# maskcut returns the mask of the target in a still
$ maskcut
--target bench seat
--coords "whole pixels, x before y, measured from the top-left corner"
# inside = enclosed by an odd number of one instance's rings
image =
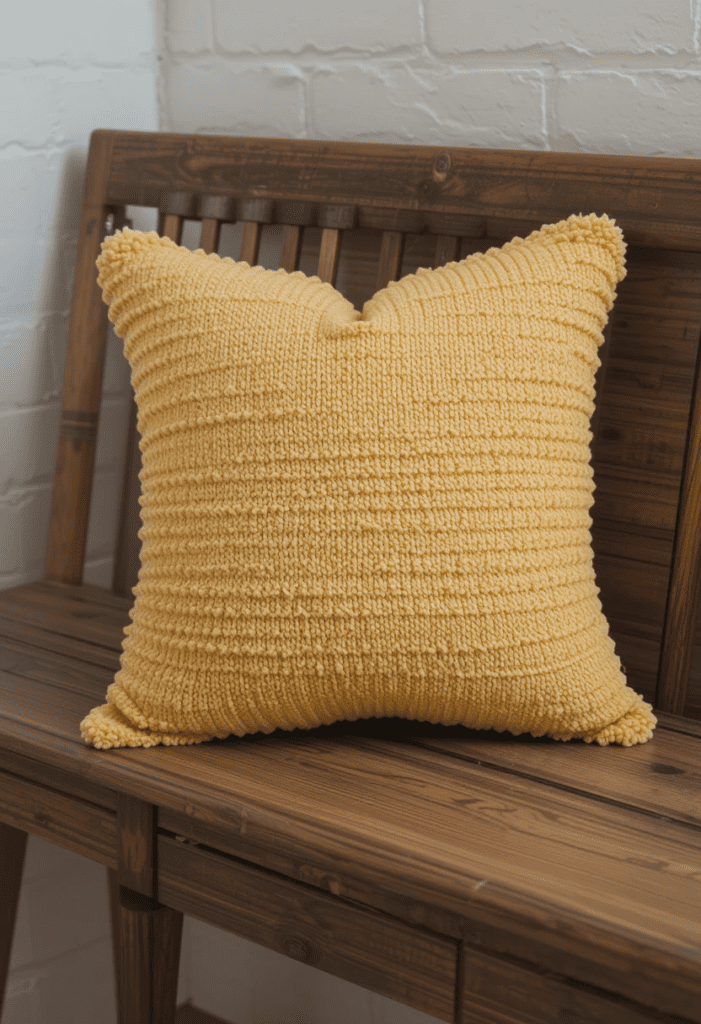
[[[588,1020],[648,1021],[646,1007],[666,1015],[654,1020],[701,1019],[701,723],[659,711],[654,741],[627,749],[430,725],[397,719],[375,719],[184,746],[96,751],[83,744],[78,722],[102,698],[117,669],[130,600],[94,586],[41,582],[0,592],[0,818],[115,869],[118,861],[116,815],[119,792],[157,804],[157,893],[165,904],[447,1021],[455,1019],[456,973],[466,971],[464,1021],[526,1019],[535,992],[548,1016],[533,1006],[534,1020],[579,1020],[556,1012],[568,1010]]]

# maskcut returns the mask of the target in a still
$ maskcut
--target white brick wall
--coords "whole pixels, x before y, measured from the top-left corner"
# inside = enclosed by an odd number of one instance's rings
[[[42,0],[13,6],[0,35],[0,196],[0,250],[0,589],[41,577],[43,570],[77,227],[88,134],[96,126],[276,136],[687,156],[701,157],[701,0],[608,0],[607,5],[574,3],[485,4],[479,0],[360,0],[341,6],[322,0],[269,0],[259,5],[225,0],[123,0],[117,7],[102,0]],[[114,1016],[105,869],[39,840],[30,839],[3,1024],[112,1024]],[[428,1017],[197,921],[186,919],[179,995],[235,1024],[266,1024],[286,1019],[353,1024],[426,1024]],[[95,484],[88,540],[87,580],[108,584],[112,559],[117,485],[121,471],[128,374],[117,338],[109,336]]]
[[[58,430],[74,258],[89,133],[96,127],[154,129],[158,127],[156,21],[153,0],[121,0],[118,7],[103,0],[35,0],[6,7],[0,32],[0,405],[0,589],[42,577]],[[102,866],[30,836],[1,1024],[116,1024],[106,871]],[[90,518],[86,580],[109,584],[115,526],[116,497],[122,467],[129,380],[120,342],[110,334],[98,442],[96,483]]]

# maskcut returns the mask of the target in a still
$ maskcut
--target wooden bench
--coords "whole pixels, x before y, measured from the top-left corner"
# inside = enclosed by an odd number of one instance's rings
[[[701,545],[701,396],[697,388],[701,310],[701,160],[97,131],[92,135],[82,212],[45,580],[0,593],[0,993],[6,979],[28,832],[105,864],[109,871],[121,1023],[173,1022],[184,913],[444,1020],[468,1024],[701,1022],[701,651],[695,646]],[[651,742],[625,749],[385,718],[173,748],[95,750],[82,742],[78,722],[103,698],[116,670],[138,567],[138,447],[133,406],[112,591],[82,582],[106,334],[106,310],[96,283],[95,261],[103,237],[124,222],[127,205],[158,207],[160,232],[180,242],[185,220],[201,221],[201,248],[214,251],[222,224],[243,223],[239,258],[255,265],[262,239],[280,251],[279,265],[333,281],[357,307],[391,279],[492,247],[575,213],[608,213],[624,230],[628,268],[607,328],[593,427],[596,491],[592,530],[601,598],[631,686],[655,706],[659,723]]]

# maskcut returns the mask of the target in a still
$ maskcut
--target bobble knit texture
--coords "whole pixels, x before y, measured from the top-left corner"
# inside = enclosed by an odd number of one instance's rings
[[[657,719],[626,682],[597,594],[590,531],[594,487],[589,445],[599,344],[625,268],[625,242],[614,220],[581,214],[441,268],[413,273],[381,290],[358,312],[333,286],[299,272],[272,271],[186,249],[163,237],[125,229],[103,241],[98,280],[132,369],[142,454],[142,561],[119,670],[103,704],[79,723],[84,741],[98,748],[174,745],[382,716],[628,746],[651,739]]]

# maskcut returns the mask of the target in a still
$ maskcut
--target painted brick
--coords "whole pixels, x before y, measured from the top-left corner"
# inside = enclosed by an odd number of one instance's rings
[[[13,142],[25,147],[36,147],[48,145],[57,142],[59,110],[57,93],[50,78],[44,70],[33,69],[25,72],[0,72],[0,145],[4,146]]]
[[[157,99],[153,84],[153,71],[149,68],[106,69],[87,67],[65,76],[57,86],[60,103],[60,130],[62,139],[87,138],[92,130],[99,128],[108,128],[128,130],[149,130],[157,123]],[[79,199],[82,195],[84,172],[80,174]]]
[[[63,380],[63,369],[68,328],[68,312],[47,314],[34,322],[23,320],[0,320],[0,413],[10,407],[32,406],[60,399]]]
[[[427,42],[429,47],[439,53],[465,54],[485,51],[489,54],[506,51],[522,51],[535,46],[570,47],[583,54],[610,53],[621,57],[644,53],[672,53],[685,50],[693,54],[694,21],[688,0],[640,0],[633,6],[626,0],[608,0],[605,10],[598,4],[553,4],[545,0],[532,0],[527,4],[510,4],[507,13],[501,4],[469,4],[461,0],[424,0]]]
[[[214,33],[217,45],[235,54],[270,52],[298,53],[311,50],[321,51],[348,50],[367,52],[388,51],[399,47],[416,46],[421,42],[420,4],[415,0],[357,0],[350,4],[339,4],[330,8],[326,0],[297,0],[293,5],[285,0],[268,0],[266,4],[249,5],[232,3],[228,0],[213,0]]]
[[[55,150],[26,153],[17,146],[9,146],[0,157],[0,195],[12,197],[12,202],[0,204],[0,237],[4,242],[19,237],[36,239],[48,231],[53,220],[57,194],[57,187],[63,153]],[[12,266],[13,260],[7,261]]]
[[[296,137],[302,134],[304,127],[303,92],[304,88],[301,72],[293,66],[284,64],[253,67],[232,66],[222,58],[191,65],[172,64],[164,68],[169,124],[172,131],[238,134],[260,137]]]
[[[117,66],[126,63],[134,63],[136,59],[151,60],[156,47],[154,9],[152,0],[121,0],[118,8],[89,0],[66,0],[66,4],[40,0],[40,3],[22,3],[12,6],[11,30],[0,32],[0,62],[11,67],[22,67],[30,63],[61,63],[74,67],[96,64]]]
[[[701,106],[701,74],[697,72],[665,71],[651,72],[594,72],[564,73],[555,82],[555,106],[558,126],[553,142],[554,148],[625,154],[669,155],[698,158],[700,154],[699,113]]]
[[[399,62],[391,65],[344,63],[321,67],[312,77],[310,88],[310,120],[312,137],[338,138],[341,124],[344,138],[365,141],[409,142],[434,145],[446,144],[489,147],[546,148],[542,114],[543,80],[537,71],[471,71],[452,68],[412,71]]]
[[[14,492],[0,499],[0,564],[3,586],[12,586],[42,578],[47,544],[52,492],[51,484],[20,492]]]
[[[0,586],[7,587],[38,579],[43,576],[51,505],[52,479],[43,484],[10,491],[0,497]],[[104,558],[112,555],[116,533],[118,506],[122,475],[122,465],[120,461],[108,470],[95,471],[86,546],[86,558],[91,559]],[[47,467],[53,459],[50,446],[39,446],[40,454],[34,457],[45,460]],[[58,436],[55,429],[51,436]]]
[[[204,4],[199,0],[169,0],[166,9],[165,43],[170,52],[192,54],[204,51],[211,51],[213,47],[212,18],[210,4]]]
[[[38,228],[35,233],[17,234],[13,236],[0,237],[0,245],[9,255],[4,273],[0,278],[0,322],[3,340],[13,321],[33,328],[41,323],[43,317],[68,312],[72,292],[76,246],[76,238],[52,233],[42,234]]]
[[[0,434],[6,447],[0,471],[0,501],[10,492],[34,484],[48,484],[52,481],[55,465],[56,445],[48,440],[57,438],[61,411],[58,403],[42,407],[0,412]]]

